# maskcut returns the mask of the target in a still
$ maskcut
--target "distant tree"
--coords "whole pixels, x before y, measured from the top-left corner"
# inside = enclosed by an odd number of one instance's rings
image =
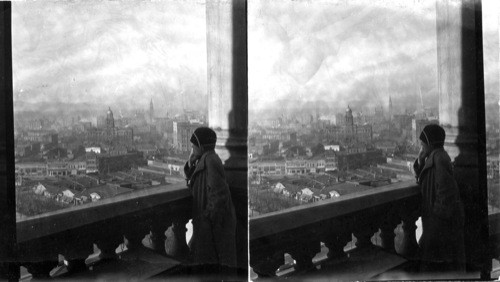
[[[313,154],[313,156],[315,156],[323,154],[325,151],[324,145],[320,143],[318,143],[318,144],[311,148],[311,150]]]
[[[65,208],[69,205],[54,201],[53,199],[47,198],[43,196],[37,195],[31,192],[24,192],[16,193],[16,210],[17,212],[27,216],[31,216],[40,214]]]
[[[74,154],[74,158],[81,157],[79,156],[84,156],[86,154],[85,147],[81,145],[75,150]]]
[[[306,151],[304,147],[300,146],[293,146],[287,150],[286,155],[290,157],[291,156],[304,156],[306,155]]]
[[[263,191],[259,191],[254,189],[250,189],[249,194],[250,205],[251,205],[253,209],[261,214],[282,210],[296,206],[300,205],[300,202],[294,199],[275,193],[271,190],[268,189]]]

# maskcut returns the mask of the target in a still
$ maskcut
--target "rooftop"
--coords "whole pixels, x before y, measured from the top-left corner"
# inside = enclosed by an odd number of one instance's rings
[[[100,199],[110,198],[120,194],[127,193],[133,191],[133,189],[129,189],[114,185],[109,185],[105,184],[100,186],[87,189],[79,193],[75,194],[76,197],[80,197],[84,196],[89,197],[91,193],[97,193],[102,198]]]

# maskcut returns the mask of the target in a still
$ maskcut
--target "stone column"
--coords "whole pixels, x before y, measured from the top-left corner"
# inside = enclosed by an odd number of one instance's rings
[[[0,205],[0,245],[0,279],[8,279],[17,280],[20,274],[18,265],[11,263],[6,263],[15,261],[16,229],[15,196],[14,156],[13,117],[13,100],[11,40],[11,2],[0,2],[0,63],[0,104]]]
[[[218,139],[216,149],[224,164],[227,180],[231,190],[233,202],[235,206],[238,220],[237,236],[238,256],[238,266],[245,269],[248,267],[247,232],[248,213],[247,202],[247,119],[248,114],[247,43],[246,0],[215,0],[206,2],[207,33],[208,105],[209,126],[217,132]]]
[[[454,172],[461,191],[462,199],[465,206],[465,241],[468,266],[482,271],[483,276],[488,274],[491,268],[491,261],[487,257],[488,232],[487,193],[485,138],[484,78],[482,48],[482,16],[480,0],[441,0],[436,2],[437,24],[437,57],[439,100],[439,117],[441,125],[445,128],[447,136],[445,144],[445,148],[454,162]]]

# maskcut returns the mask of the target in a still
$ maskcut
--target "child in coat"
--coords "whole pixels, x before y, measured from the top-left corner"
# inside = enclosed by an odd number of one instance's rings
[[[195,130],[190,139],[192,147],[192,152],[189,159],[184,166],[184,170],[193,199],[192,217],[193,233],[190,243],[191,257],[192,262],[200,272],[212,274],[220,271],[225,272],[236,267],[236,247],[235,243],[236,221],[235,211],[231,197],[230,191],[226,181],[223,165],[221,160],[214,150],[217,138],[216,133],[208,127],[200,127]]]
[[[441,126],[434,124],[425,126],[420,136],[421,148],[418,158],[413,165],[421,191],[422,198],[421,207],[421,213],[423,232],[419,242],[421,257],[420,271],[426,272],[451,271],[463,271],[465,267],[464,234],[464,211],[460,196],[459,188],[453,176],[451,159],[443,147],[445,139],[445,131]]]

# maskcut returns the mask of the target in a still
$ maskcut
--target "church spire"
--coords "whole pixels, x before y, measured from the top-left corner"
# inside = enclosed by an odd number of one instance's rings
[[[149,119],[150,123],[153,123],[154,119],[154,110],[152,97],[150,101],[149,114]]]
[[[389,96],[389,120],[392,121],[393,113],[393,109],[392,100],[391,96]]]

